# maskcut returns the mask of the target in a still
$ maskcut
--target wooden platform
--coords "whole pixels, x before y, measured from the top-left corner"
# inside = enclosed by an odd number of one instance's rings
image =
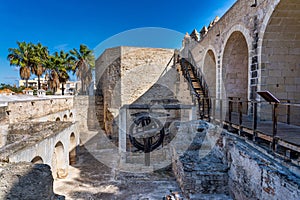
[[[258,121],[256,130],[253,130],[253,121],[252,116],[242,115],[242,122],[243,123],[239,124],[239,118],[238,113],[233,112],[231,116],[231,120],[230,122],[228,114],[225,119],[224,124],[228,126],[229,132],[231,128],[233,131],[238,131],[246,133],[256,137],[262,139],[271,143],[273,140],[273,121]],[[281,146],[294,151],[300,153],[300,126],[278,122],[277,125],[277,133],[275,137],[276,143]]]

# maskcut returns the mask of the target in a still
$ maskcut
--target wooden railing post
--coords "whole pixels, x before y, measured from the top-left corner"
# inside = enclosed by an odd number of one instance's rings
[[[212,99],[212,122],[215,122],[216,114],[216,109],[215,111],[216,107],[216,99]]]
[[[276,151],[276,143],[277,127],[277,116],[278,112],[277,114],[278,103],[273,103],[272,106],[272,120],[273,124],[272,129],[273,133],[272,138],[272,142],[271,147],[274,152]]]
[[[205,115],[205,100],[206,99],[202,98],[202,119],[204,119]]]
[[[243,106],[242,102],[240,98],[238,98],[238,106],[239,120],[239,131],[238,132],[240,136],[242,132],[242,118]]]
[[[220,126],[223,127],[223,120],[222,122],[223,114],[223,107],[222,109],[223,105],[222,99],[220,99],[219,102],[219,107],[220,111],[219,109],[220,115],[219,113],[220,120],[219,118],[220,122]]]
[[[291,115],[290,110],[290,100],[287,100],[288,105],[287,106],[287,124],[290,124],[290,113]]]
[[[211,116],[211,112],[210,114],[211,110],[211,99],[209,98],[207,99],[206,100],[208,105],[207,106],[208,122],[210,122]]]
[[[230,128],[229,126],[230,130],[232,127],[232,118],[233,104],[233,97],[228,97],[229,101],[228,99],[228,105],[229,103],[228,108],[229,106],[229,110],[228,113],[229,111],[228,116],[229,114],[228,119]]]
[[[257,131],[256,133],[257,125],[257,103],[255,100],[253,103],[253,120],[252,124],[253,134],[253,142],[255,142],[257,138]]]

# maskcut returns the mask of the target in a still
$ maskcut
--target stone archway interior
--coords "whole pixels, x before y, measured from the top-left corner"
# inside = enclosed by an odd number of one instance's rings
[[[44,163],[43,159],[39,156],[34,157],[31,161],[31,163],[36,164],[43,164]]]
[[[239,97],[244,99],[248,99],[248,49],[247,44],[245,38],[241,32],[234,32],[229,38],[225,47],[223,58],[223,62],[222,75],[223,83],[225,87],[225,95],[228,97]]]
[[[232,33],[227,42],[224,50],[222,66],[222,80],[221,85],[223,89],[222,94],[223,99],[227,99],[232,96],[236,100],[239,98],[243,103],[243,113],[248,113],[248,105],[246,102],[248,99],[248,48],[247,43],[245,38],[241,32],[236,31]],[[237,104],[236,101],[233,106],[233,111],[238,111]]]
[[[73,133],[71,133],[70,137],[70,141],[69,156],[69,164],[72,165],[76,164],[76,141],[75,134]]]
[[[288,0],[282,0],[276,7],[271,16],[267,25],[263,38],[261,60],[261,90],[268,90],[279,99],[284,102],[288,100],[293,103],[300,103],[300,8],[300,1]],[[300,113],[300,107],[291,107],[291,123],[299,123]],[[286,107],[280,105],[279,109],[279,113],[283,113],[286,114]],[[283,115],[279,115],[279,120],[286,123],[286,117]],[[266,107],[267,114],[270,115],[270,108],[268,109],[265,105],[262,110]]]
[[[64,154],[64,147],[62,143],[60,142],[58,142],[55,146],[55,147],[52,158],[52,173],[54,178],[65,178],[67,175],[65,159]]]
[[[203,73],[205,77],[205,80],[209,88],[209,92],[211,97],[216,97],[216,61],[215,56],[212,50],[209,50],[206,55],[204,60]]]

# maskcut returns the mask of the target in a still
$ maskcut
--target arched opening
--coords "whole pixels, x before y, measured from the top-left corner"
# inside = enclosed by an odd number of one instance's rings
[[[55,121],[61,121],[59,117],[57,117]]]
[[[67,116],[66,113],[63,117],[63,121],[67,121]]]
[[[69,164],[72,165],[76,164],[76,141],[75,134],[73,133],[71,133],[70,138],[69,154]]]
[[[57,142],[57,143],[55,146],[55,147],[52,158],[52,174],[54,178],[64,178],[67,176],[67,172],[65,160],[66,160],[64,157],[64,147],[62,143],[61,142]]]
[[[248,100],[248,59],[249,61],[248,54],[248,46],[246,40],[244,36],[241,32],[236,31],[231,34],[228,40],[225,47],[223,56],[222,65],[222,83],[224,87],[225,91],[222,91],[222,97],[225,98],[233,97],[235,98],[239,98],[242,100]],[[247,111],[247,106],[245,103],[243,106],[243,112],[246,113]]]
[[[72,111],[69,115],[69,118],[72,119],[73,118],[73,114]]]
[[[260,84],[261,90],[267,90],[269,91],[282,101],[288,100],[292,103],[300,103],[300,27],[299,29],[300,13],[299,7],[300,5],[300,1],[286,0],[281,0],[273,12],[267,24],[263,37],[261,56],[261,77]],[[299,119],[300,117],[300,107],[291,107],[290,119],[292,124],[300,125]],[[263,105],[261,117],[267,116],[263,112],[271,113],[270,108],[266,109]],[[286,106],[279,106],[278,113],[286,113]],[[279,115],[279,121],[286,122],[286,116],[282,115]]]
[[[212,97],[216,97],[216,61],[215,56],[212,50],[209,50],[206,54],[205,56],[203,68],[203,73],[205,76],[205,80],[209,88],[210,96]]]
[[[36,164],[43,164],[44,163],[43,159],[39,156],[34,157],[31,161],[31,163]]]

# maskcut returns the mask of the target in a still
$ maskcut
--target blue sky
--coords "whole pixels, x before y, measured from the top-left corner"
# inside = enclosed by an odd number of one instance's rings
[[[69,50],[73,48],[79,48],[79,44],[85,44],[94,50],[97,46],[96,52],[97,56],[104,48],[122,45],[126,45],[147,46],[169,48],[179,48],[181,44],[182,36],[185,32],[190,32],[195,28],[199,31],[204,25],[208,25],[217,15],[221,16],[233,5],[236,0],[216,0],[212,1],[196,0],[183,1],[179,0],[129,0],[125,1],[109,0],[107,1],[97,0],[0,0],[0,24],[1,28],[0,35],[0,83],[7,83],[12,84],[16,83],[19,78],[19,74],[18,70],[10,66],[6,58],[10,47],[17,48],[16,41],[23,41],[36,43],[39,42],[48,47],[51,53],[61,50]],[[161,34],[153,34],[158,30]]]

